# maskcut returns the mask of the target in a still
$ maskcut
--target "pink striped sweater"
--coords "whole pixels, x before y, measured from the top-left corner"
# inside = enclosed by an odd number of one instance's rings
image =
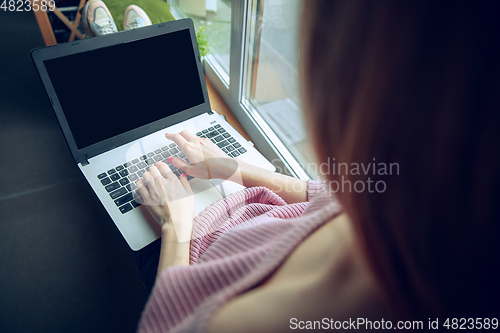
[[[204,332],[218,308],[236,296],[258,285],[275,272],[297,246],[314,231],[340,212],[340,206],[323,190],[323,182],[308,181],[307,203],[288,204],[276,194],[264,187],[249,188],[220,200],[208,207],[194,219],[193,238],[191,242],[190,266],[178,266],[167,269],[157,281],[144,310],[139,325],[139,332]]]

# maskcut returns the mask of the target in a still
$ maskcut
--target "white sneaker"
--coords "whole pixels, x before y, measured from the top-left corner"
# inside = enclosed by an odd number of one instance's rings
[[[91,0],[84,5],[82,16],[84,28],[89,36],[93,37],[113,33],[118,31],[118,30],[112,17],[111,14],[106,6],[103,1]]]
[[[142,27],[147,26],[152,24],[150,19],[143,9],[135,5],[131,5],[126,8],[124,15],[124,29],[129,30]]]

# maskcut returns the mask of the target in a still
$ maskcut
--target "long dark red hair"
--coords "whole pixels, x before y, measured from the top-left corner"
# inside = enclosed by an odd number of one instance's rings
[[[394,307],[402,315],[424,319],[428,316],[448,316],[485,317],[499,314],[499,295],[500,151],[500,23],[496,2],[456,1],[412,1],[306,0],[303,7],[301,38],[301,67],[303,99],[312,140],[320,162],[353,163],[398,163],[400,174],[384,175],[343,175],[349,181],[384,181],[387,189],[382,193],[339,191],[337,195],[354,224],[368,262]],[[328,174],[329,181],[341,181],[339,174]]]

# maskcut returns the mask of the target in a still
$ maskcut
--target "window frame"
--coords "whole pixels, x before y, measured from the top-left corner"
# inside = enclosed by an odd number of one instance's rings
[[[244,90],[250,54],[251,50],[247,49],[247,34],[250,30],[248,17],[249,13],[256,10],[257,0],[232,0],[231,7],[230,65],[228,75],[211,54],[205,56],[203,62],[204,72],[248,134],[261,153],[276,167],[278,172],[290,175],[303,180],[310,180],[309,176],[302,167],[300,163],[271,128],[251,103],[244,98]],[[170,5],[173,16],[178,19],[183,17]]]

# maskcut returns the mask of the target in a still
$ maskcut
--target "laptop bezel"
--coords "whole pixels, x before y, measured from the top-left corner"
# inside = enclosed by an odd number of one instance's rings
[[[172,125],[205,113],[211,113],[211,108],[195,33],[193,21],[188,18],[185,19],[162,23],[132,30],[123,31],[116,33],[77,41],[58,44],[53,46],[38,48],[31,51],[31,56],[60,125],[70,150],[76,163],[86,164],[88,159],[128,143]],[[45,67],[44,61],[115,45],[132,42],[178,31],[189,29],[204,99],[204,103],[199,105],[126,132],[81,149],[78,148],[58,98]],[[85,64],[75,64],[75,71],[84,68]],[[68,79],[73,79],[69,75]]]

